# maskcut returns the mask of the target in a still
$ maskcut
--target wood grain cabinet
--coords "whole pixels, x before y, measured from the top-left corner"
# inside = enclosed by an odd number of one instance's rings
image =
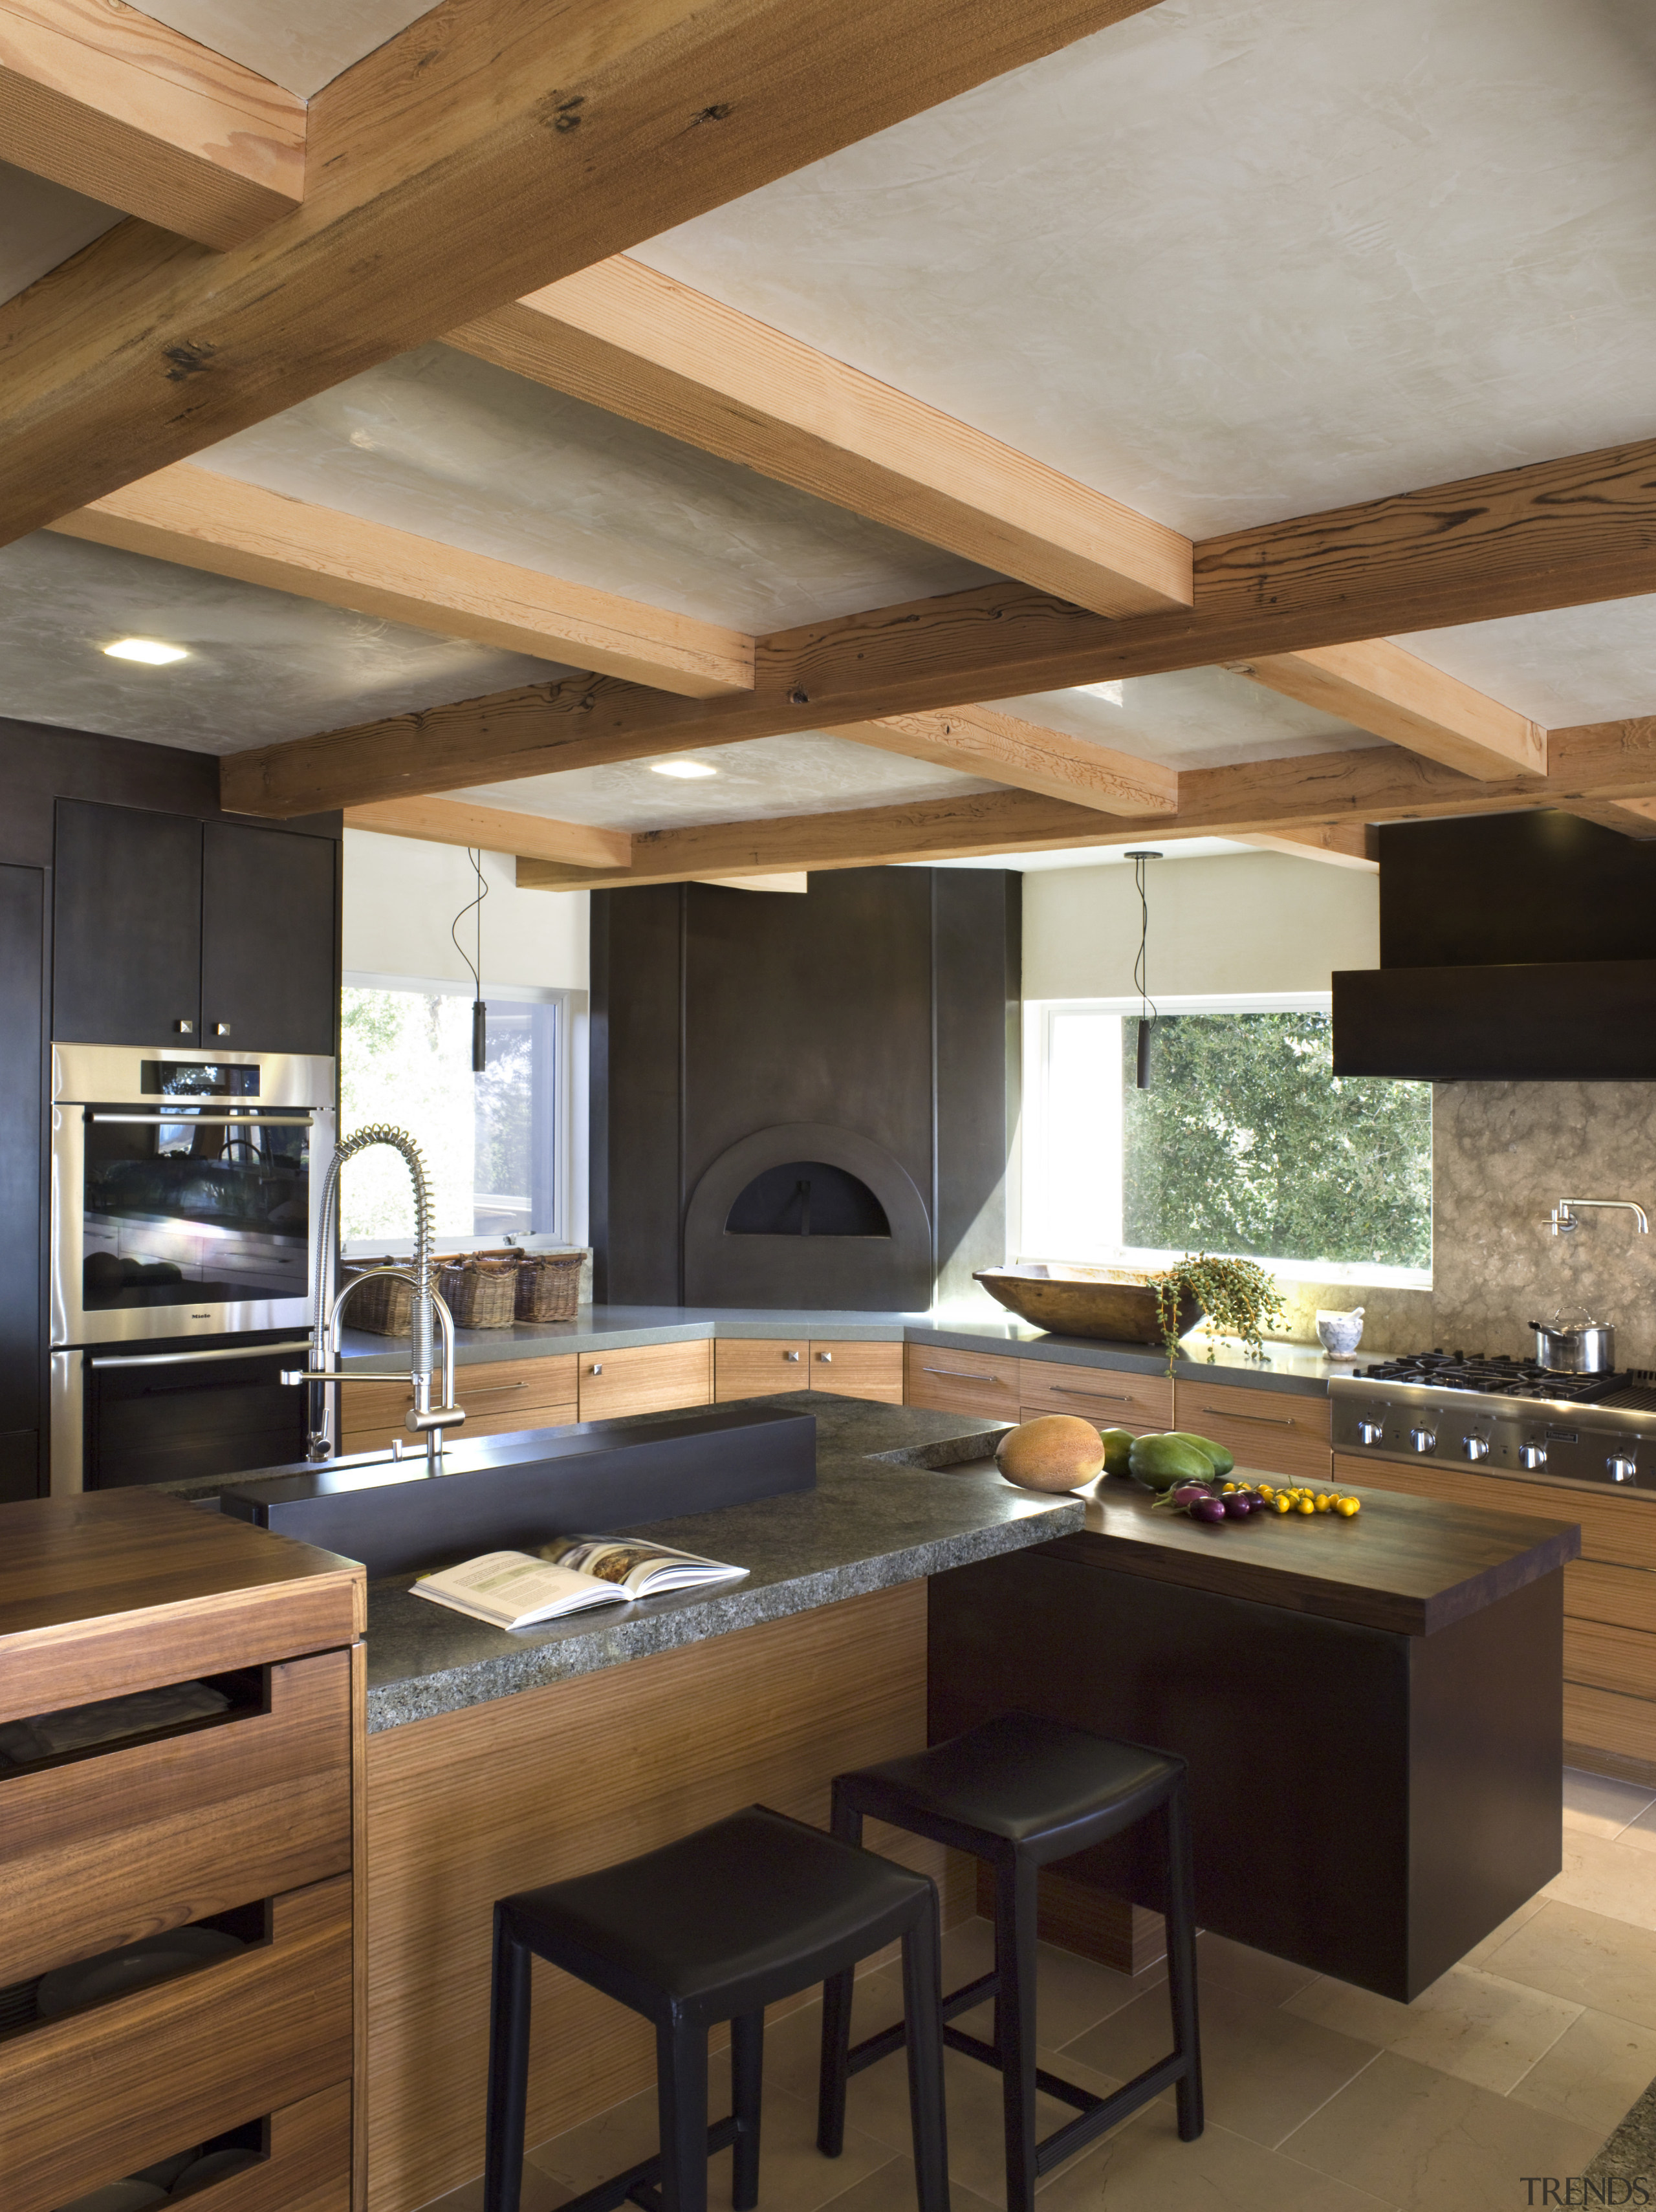
[[[705,1339],[641,1346],[581,1356],[578,1360],[578,1418],[584,1421],[709,1404],[714,1401],[713,1341]]]
[[[905,1400],[910,1405],[1017,1422],[1020,1416],[1020,1362],[1015,1357],[967,1352],[912,1343],[904,1347]]]
[[[715,1396],[719,1402],[807,1389],[900,1405],[904,1391],[904,1346],[895,1342],[800,1340],[719,1340],[715,1346]]]
[[[1638,1497],[1596,1494],[1570,1486],[1339,1454],[1334,1461],[1336,1480],[1551,1520],[1577,1522],[1582,1529],[1582,1558],[1564,1569],[1564,1750],[1568,1761],[1656,1784],[1656,1504]]]
[[[1020,1360],[1020,1418],[1028,1419],[1051,1413],[1067,1413],[1091,1420],[1102,1429],[1115,1426],[1142,1431],[1163,1430],[1172,1425],[1173,1386],[1165,1374],[1151,1374],[1053,1361]]]
[[[232,2137],[258,2160],[210,2192],[223,2212],[362,2212],[363,2178],[354,2141],[353,2102],[361,2045],[356,1894],[364,1870],[356,1832],[362,1756],[362,1571],[352,1564],[141,1489],[0,1507],[0,1720],[36,1722],[113,1696],[204,1680],[228,1701],[222,1711],[76,1749],[18,1747],[0,1765],[0,1830],[7,1837],[7,1880],[0,1887],[0,2166],[6,2212],[46,2212],[164,2158]],[[237,1937],[240,1946],[175,1976],[66,2008],[42,1978],[187,1923]]]
[[[573,1353],[538,1358],[470,1363],[456,1369],[456,1398],[467,1416],[460,1429],[449,1431],[452,1440],[570,1424],[578,1419],[577,1358]],[[411,1450],[423,1450],[423,1442],[405,1425],[412,1403],[412,1390],[405,1380],[388,1378],[382,1389],[365,1382],[347,1383],[340,1390],[340,1451],[345,1454],[386,1449],[395,1437]]]
[[[1175,1391],[1176,1419],[1169,1425],[1204,1436],[1233,1451],[1238,1466],[1300,1481],[1328,1483],[1332,1478],[1330,1402],[1325,1395],[1263,1389],[1253,1386],[1194,1382],[1180,1376]]]

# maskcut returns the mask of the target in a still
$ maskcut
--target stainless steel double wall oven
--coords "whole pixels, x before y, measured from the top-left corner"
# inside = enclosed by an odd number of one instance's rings
[[[58,1043],[52,1046],[51,1239],[52,1486],[54,1494],[269,1464],[304,1454],[305,1393],[283,1389],[276,1378],[307,1339],[321,1184],[335,1146],[335,1063],[332,1058]]]

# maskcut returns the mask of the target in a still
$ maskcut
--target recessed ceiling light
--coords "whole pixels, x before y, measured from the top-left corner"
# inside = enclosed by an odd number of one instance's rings
[[[651,764],[653,772],[681,780],[698,779],[715,775],[719,771],[713,766],[696,760],[683,757]]]
[[[108,656],[154,665],[162,665],[189,657],[188,650],[180,647],[150,639],[128,637],[107,645],[101,649]]]
[[[1115,706],[1120,707],[1123,702],[1123,679],[1115,679],[1081,686],[1081,689],[1091,696],[1099,697]]]

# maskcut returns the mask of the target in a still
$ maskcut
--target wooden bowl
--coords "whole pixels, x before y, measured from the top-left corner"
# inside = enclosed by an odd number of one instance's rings
[[[977,1271],[973,1278],[999,1303],[1043,1330],[1066,1336],[1160,1346],[1163,1342],[1155,1289],[1142,1274],[1124,1270],[1075,1268],[1056,1272],[1041,1266]],[[1188,1293],[1179,1302],[1177,1332],[1182,1337],[1202,1318],[1202,1307]]]

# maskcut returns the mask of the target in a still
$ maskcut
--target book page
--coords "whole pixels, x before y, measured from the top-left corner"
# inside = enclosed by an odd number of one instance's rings
[[[541,1547],[542,1559],[621,1586],[634,1596],[745,1578],[748,1570],[642,1540],[594,1535],[573,1535],[555,1539]]]
[[[413,1593],[508,1628],[527,1626],[624,1595],[607,1580],[600,1580],[571,1567],[515,1552],[500,1552],[485,1555],[416,1580]]]

